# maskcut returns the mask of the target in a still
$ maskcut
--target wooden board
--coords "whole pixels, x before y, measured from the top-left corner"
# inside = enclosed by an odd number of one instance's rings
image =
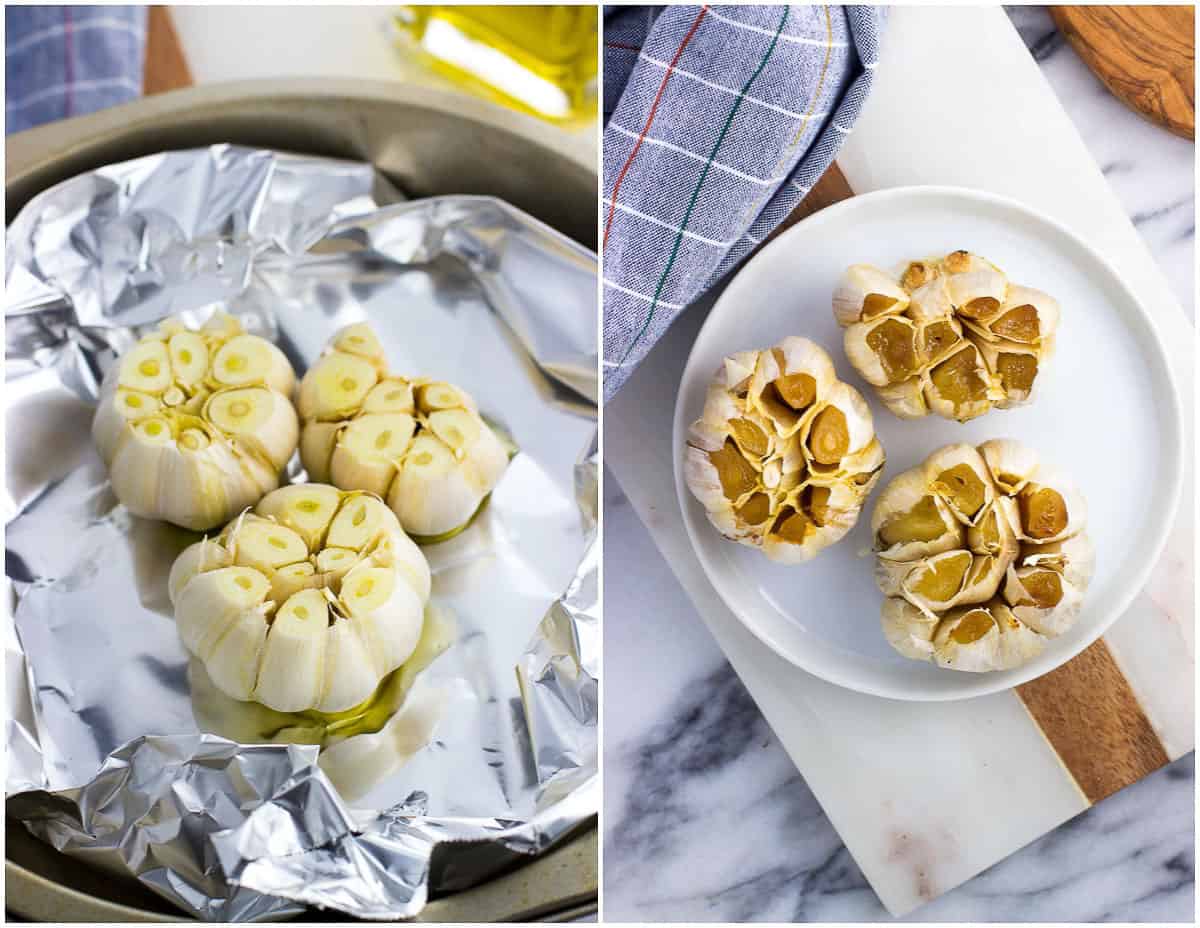
[[[1185,138],[1195,139],[1194,86],[1194,54],[1195,6],[1055,6],[1050,9],[1056,25],[1071,45],[1097,77],[1124,103],[1148,119]]]
[[[143,91],[146,96],[192,86],[193,80],[179,40],[171,19],[169,8],[164,6],[150,6],[148,14]]]

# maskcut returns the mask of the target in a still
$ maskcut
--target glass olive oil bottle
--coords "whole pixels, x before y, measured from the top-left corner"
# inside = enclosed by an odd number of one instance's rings
[[[417,48],[431,69],[473,93],[553,121],[566,122],[592,118],[596,109],[598,11],[595,5],[552,5],[522,6],[415,5],[400,7],[395,20],[407,46]]]

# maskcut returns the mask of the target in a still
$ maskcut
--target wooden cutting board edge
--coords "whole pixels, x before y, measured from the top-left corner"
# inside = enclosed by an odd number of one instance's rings
[[[1050,12],[1058,29],[1097,78],[1123,103],[1144,117],[1177,135],[1191,140],[1195,139],[1194,66],[1195,7],[1191,5],[1174,6],[1050,6]]]

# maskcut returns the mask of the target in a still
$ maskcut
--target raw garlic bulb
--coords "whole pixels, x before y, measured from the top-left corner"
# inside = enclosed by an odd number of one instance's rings
[[[995,408],[1009,408],[1031,402],[1037,377],[1052,354],[1059,317],[1058,303],[1045,293],[1010,283],[1002,272],[985,260],[962,250],[939,258],[910,262],[897,278],[869,265],[853,265],[845,272],[833,296],[833,313],[843,329],[846,354],[858,373],[874,387],[887,408],[902,419],[919,418],[931,413],[964,422]]]
[[[234,699],[258,702],[281,712],[342,712],[367,700],[383,678],[410,658],[420,638],[431,582],[429,564],[388,507],[375,496],[319,484],[297,484],[270,491],[254,509],[235,518],[216,539],[204,539],[183,550],[171,568],[168,587],[180,635],[187,650],[202,661],[215,686]]]
[[[280,475],[297,446],[300,426],[290,398],[295,384],[294,371],[282,352],[271,341],[246,333],[233,317],[218,311],[198,330],[190,330],[174,317],[165,320],[118,359],[103,380],[91,432],[108,471],[115,495],[130,512],[142,517],[162,519],[195,531],[218,527],[280,485]]]
[[[1094,569],[1094,552],[1086,534],[1086,508],[1082,496],[1067,479],[1040,465],[1036,453],[1012,440],[991,440],[975,448],[966,444],[949,445],[932,454],[923,464],[897,476],[882,491],[872,516],[877,583],[887,598],[882,607],[882,628],[889,643],[904,656],[961,671],[1011,670],[1040,654],[1047,639],[1056,637],[1074,625]]]
[[[830,357],[811,340],[790,336],[769,350],[740,352],[727,358],[710,387],[702,415],[690,428],[685,457],[685,481],[705,509],[710,522],[727,538],[763,551],[770,559],[785,563],[801,563],[842,538],[851,529],[885,462],[883,447],[875,437],[870,410],[857,390],[838,380]]]
[[[329,482],[340,488],[367,490],[385,499],[405,530],[424,543],[444,540],[465,528],[501,478],[509,462],[507,447],[480,416],[473,400],[464,390],[447,383],[389,375],[381,344],[368,324],[355,324],[340,330],[301,382],[297,406],[303,423],[300,446],[302,461],[311,480]]]

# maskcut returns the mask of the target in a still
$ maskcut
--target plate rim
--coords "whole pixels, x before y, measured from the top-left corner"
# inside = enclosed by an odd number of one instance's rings
[[[768,243],[730,278],[728,284],[714,303],[692,344],[677,387],[672,426],[672,465],[677,501],[691,548],[713,590],[739,622],[774,653],[797,668],[831,684],[863,694],[906,702],[952,702],[1008,691],[1061,668],[1101,638],[1145,588],[1164,551],[1175,522],[1182,492],[1185,467],[1183,405],[1178,382],[1157,322],[1117,268],[1105,256],[1065,224],[1020,200],[988,191],[953,185],[909,185],[877,189],[853,196],[808,215]],[[686,443],[685,400],[684,385],[696,375],[696,350],[738,279],[766,255],[780,250],[802,230],[868,204],[912,197],[947,197],[1012,210],[1060,235],[1110,274],[1147,329],[1150,347],[1158,354],[1158,367],[1168,386],[1169,447],[1164,448],[1163,459],[1167,466],[1170,484],[1162,506],[1171,517],[1158,532],[1146,558],[1125,591],[1107,607],[1107,617],[1059,660],[1042,669],[1029,670],[1038,660],[1008,671],[958,675],[964,678],[964,687],[955,690],[897,689],[822,666],[813,660],[804,660],[776,643],[771,634],[746,617],[736,600],[728,596],[714,578],[715,571],[697,538],[700,530],[716,531],[707,520],[694,520],[689,510],[694,501],[684,479],[682,446]]]

